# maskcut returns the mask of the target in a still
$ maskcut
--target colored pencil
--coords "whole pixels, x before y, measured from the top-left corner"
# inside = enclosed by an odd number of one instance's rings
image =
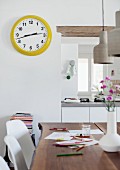
[[[76,153],[77,152],[82,149],[85,148],[85,144],[84,146],[81,146],[76,149]]]
[[[79,155],[83,155],[83,153],[81,152],[77,152],[79,153],[67,153],[59,154],[55,155],[58,157],[63,156],[70,156]]]

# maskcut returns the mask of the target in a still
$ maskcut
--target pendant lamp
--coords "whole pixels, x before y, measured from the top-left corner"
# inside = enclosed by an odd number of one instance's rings
[[[100,34],[100,38],[99,36],[100,41],[98,45],[94,47],[93,53],[94,63],[95,64],[113,64],[114,59],[113,58],[113,57],[108,56],[108,51],[107,36],[107,31],[104,30],[104,9],[103,0],[102,1],[102,14],[103,28]]]
[[[120,57],[120,11],[117,11],[116,14],[116,28],[108,32],[108,54],[111,55],[115,57]]]

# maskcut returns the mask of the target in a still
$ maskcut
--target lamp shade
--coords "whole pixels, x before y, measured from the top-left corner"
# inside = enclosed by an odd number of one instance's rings
[[[107,31],[102,31],[100,34],[100,43],[96,46],[94,48],[93,52],[94,64],[113,64],[114,60],[114,58],[109,56],[108,55],[108,51],[107,36]]]
[[[108,32],[108,54],[111,55],[115,57],[120,57],[120,11],[117,11],[116,14],[116,28]]]

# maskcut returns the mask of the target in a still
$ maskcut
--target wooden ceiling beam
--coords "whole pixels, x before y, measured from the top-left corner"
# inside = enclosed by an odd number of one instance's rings
[[[99,37],[100,33],[101,32],[103,27],[101,26],[57,26],[57,32],[61,33],[61,36],[66,37]],[[114,28],[116,27],[110,26],[106,26],[103,28],[107,31],[109,31],[113,29]]]

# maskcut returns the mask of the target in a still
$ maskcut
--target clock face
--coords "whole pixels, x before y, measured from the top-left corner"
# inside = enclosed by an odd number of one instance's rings
[[[13,45],[16,49],[18,51],[26,55],[36,55],[40,54],[45,51],[48,47],[51,41],[51,39],[52,35],[50,27],[47,22],[43,19],[37,16],[25,16],[17,21],[14,25],[11,32],[11,40]]]

